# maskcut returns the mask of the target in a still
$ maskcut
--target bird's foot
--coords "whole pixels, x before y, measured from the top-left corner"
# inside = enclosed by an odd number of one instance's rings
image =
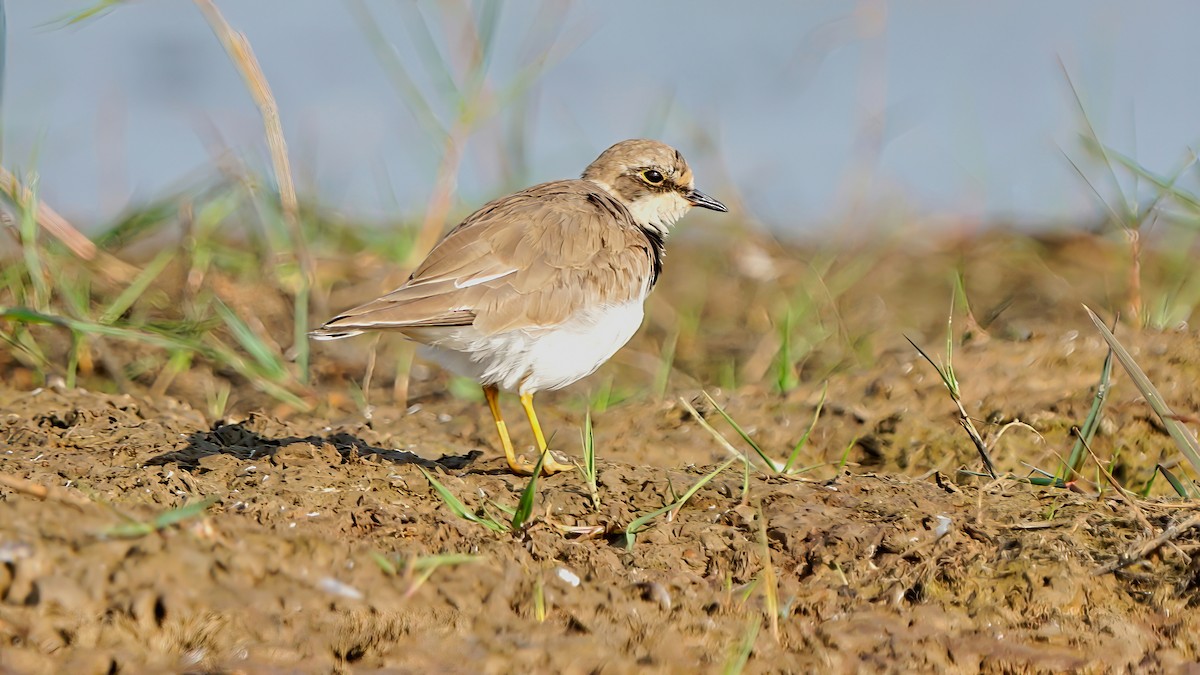
[[[559,462],[548,449],[545,453],[541,469],[541,474],[546,476],[575,469],[574,465]],[[515,474],[529,476],[535,474],[536,464],[528,462],[521,458],[513,457],[508,462],[510,467]]]

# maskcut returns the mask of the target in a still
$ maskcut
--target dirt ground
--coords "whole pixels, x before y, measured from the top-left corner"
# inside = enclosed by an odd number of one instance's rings
[[[497,532],[453,515],[421,471],[428,471],[469,507],[505,522],[526,484],[500,460],[485,405],[450,393],[444,375],[418,368],[403,406],[390,399],[391,382],[381,378],[370,421],[350,399],[369,341],[342,344],[314,354],[315,411],[288,410],[223,373],[197,367],[159,397],[135,377],[126,393],[103,393],[103,369],[81,388],[33,387],[32,376],[8,362],[0,397],[0,673],[284,672],[732,672],[744,657],[744,672],[1179,672],[1200,660],[1199,532],[1161,477],[1142,499],[1120,498],[1091,463],[1068,488],[1039,487],[1011,478],[1056,471],[1091,404],[1106,350],[1079,305],[1085,301],[1108,318],[1125,304],[1122,246],[1098,238],[1035,240],[1004,236],[837,255],[822,271],[830,301],[804,320],[828,328],[809,356],[797,359],[795,388],[779,394],[770,374],[778,347],[765,288],[800,282],[812,256],[768,246],[743,252],[673,250],[645,329],[615,361],[578,388],[539,397],[543,421],[561,455],[578,458],[585,397],[611,382],[636,392],[594,415],[599,463],[598,507],[578,473],[540,480],[532,524],[517,533]],[[1176,465],[1179,454],[1119,368],[1094,449],[1123,485],[1141,491],[1159,462]],[[739,462],[706,483],[677,513],[659,516],[630,541],[629,523],[672,502],[731,454],[684,409],[688,400],[740,451],[748,448],[701,394],[706,391],[771,454],[785,457],[810,423],[827,381],[824,408],[799,463],[812,469],[797,476],[745,475]],[[1190,327],[1145,331],[1124,324],[1118,331],[1172,406],[1184,416],[1200,412],[1200,340]],[[903,339],[905,335],[942,355],[953,269],[963,269],[976,323],[958,312],[954,363],[968,409],[1009,478],[979,479],[980,463],[936,374]],[[377,271],[363,271],[332,299],[349,304],[384,285]],[[222,377],[235,385],[230,407],[219,419],[207,413],[204,392]],[[675,356],[660,396],[652,382],[668,341]],[[686,332],[675,311],[700,297],[698,328]],[[504,401],[518,442],[530,443],[517,406]],[[281,334],[289,332],[265,298],[260,315]],[[718,364],[727,362],[749,377],[723,382]],[[833,280],[857,260],[866,265],[840,288]],[[1145,291],[1151,301],[1158,283],[1149,273]]]

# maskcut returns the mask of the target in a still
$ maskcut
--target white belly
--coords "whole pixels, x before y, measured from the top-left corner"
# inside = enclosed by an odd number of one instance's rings
[[[640,326],[643,318],[643,299],[619,305],[599,307],[582,312],[556,327],[511,331],[489,336],[480,335],[473,327],[411,331],[410,336],[423,343],[419,353],[457,374],[474,379],[485,385],[493,385],[522,394],[565,387],[592,373],[630,339]]]

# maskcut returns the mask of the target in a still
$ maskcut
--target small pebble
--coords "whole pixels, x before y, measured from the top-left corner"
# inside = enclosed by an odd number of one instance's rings
[[[560,580],[573,587],[577,587],[580,585],[581,581],[578,575],[564,567],[560,567],[556,568],[556,574]]]
[[[324,577],[317,582],[317,587],[321,590],[334,595],[356,600],[360,600],[364,597],[362,592],[352,586],[339,581],[331,577]]]

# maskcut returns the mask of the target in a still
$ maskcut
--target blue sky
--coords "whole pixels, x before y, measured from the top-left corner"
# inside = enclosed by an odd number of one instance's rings
[[[899,2],[618,2],[601,3],[510,3],[501,5],[487,81],[495,91],[507,91],[524,65],[553,43],[552,62],[530,89],[502,102],[469,139],[457,190],[461,206],[474,206],[514,185],[576,175],[601,149],[622,138],[651,135],[678,146],[693,163],[702,189],[739,204],[742,212],[782,232],[809,232],[853,214],[870,221],[898,212],[909,218],[1091,223],[1100,211],[1095,197],[1062,155],[1073,155],[1098,182],[1105,175],[1079,148],[1082,124],[1062,66],[1069,72],[1101,138],[1162,174],[1177,168],[1196,141],[1200,92],[1193,41],[1200,3],[1071,1],[986,3],[951,0]],[[254,165],[266,167],[260,121],[238,77],[193,4],[182,0],[130,3],[86,25],[63,28],[47,23],[88,3],[71,0],[8,3],[4,162],[12,168],[37,164],[43,196],[83,225],[101,223],[128,207],[211,175],[214,137]],[[373,218],[415,217],[426,205],[443,145],[392,84],[362,25],[361,6],[432,103],[442,126],[450,126],[456,111],[418,47],[425,25],[445,57],[461,60],[460,35],[468,6],[390,1],[267,0],[219,2],[233,26],[248,34],[277,97],[301,188],[336,209]]]

